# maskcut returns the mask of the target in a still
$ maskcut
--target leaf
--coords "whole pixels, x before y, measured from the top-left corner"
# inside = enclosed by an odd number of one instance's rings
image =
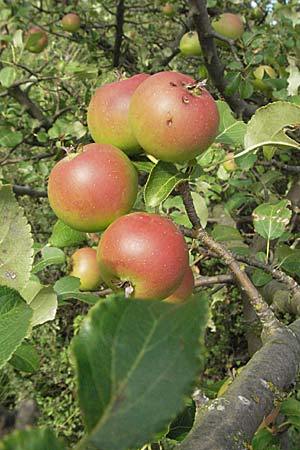
[[[8,147],[13,147],[21,143],[23,139],[23,136],[21,132],[18,132],[11,128],[7,126],[1,126],[0,129],[0,145]]]
[[[110,450],[125,450],[138,447],[152,439],[155,433],[162,431],[170,421],[183,407],[185,398],[191,391],[195,379],[199,372],[204,352],[203,341],[204,329],[207,319],[207,307],[206,298],[202,295],[180,305],[173,305],[155,300],[127,299],[119,294],[97,303],[90,311],[78,336],[73,339],[72,348],[76,362],[79,402],[87,429],[90,434],[79,444],[78,449],[92,448]]]
[[[195,192],[191,192],[191,196],[192,196],[197,215],[199,217],[202,228],[205,228],[207,224],[208,216],[208,209],[205,200],[199,193]]]
[[[34,347],[27,342],[23,342],[17,349],[13,355],[9,362],[12,366],[21,371],[29,373],[34,373],[38,370],[39,366],[39,358],[37,353]]]
[[[289,127],[298,126],[300,123],[300,107],[294,104],[281,101],[271,103],[258,109],[247,124],[247,129],[244,142],[245,150],[244,152],[249,152],[265,145],[274,145],[298,149],[300,148],[300,144],[288,136],[286,132]]]
[[[1,219],[0,224],[0,284],[9,286],[18,290],[22,288],[29,279],[33,260],[33,242],[30,231],[30,227],[27,222],[22,209],[18,204],[13,194],[10,185],[0,186],[0,215]]]
[[[12,67],[6,67],[1,70],[0,71],[0,84],[4,87],[9,87],[12,85],[16,78],[16,70]]]
[[[288,398],[281,404],[280,413],[287,416],[295,416],[300,417],[300,402],[297,400],[292,398]]]
[[[298,60],[294,57],[288,56],[288,59],[289,65],[286,69],[289,74],[288,81],[288,95],[292,96],[298,94],[298,89],[300,85],[300,71],[297,65]]]
[[[65,258],[66,258],[64,253],[61,249],[54,247],[44,247],[42,250],[42,259],[36,264],[34,266],[32,270],[33,273],[37,273],[45,268],[50,265],[58,264],[62,264],[65,262]]]
[[[218,135],[215,141],[221,143],[231,145],[244,145],[244,136],[246,132],[247,127],[245,123],[237,120],[233,117],[232,112],[230,108],[226,102],[221,101],[217,101],[217,104],[220,115],[220,122]]]
[[[163,202],[170,194],[177,185],[182,181],[188,179],[188,176],[183,174],[177,170],[176,166],[170,163],[167,163],[162,161],[158,161],[151,171],[145,186],[144,195],[145,202],[148,207],[153,207],[157,206]]]
[[[261,269],[255,269],[252,274],[251,277],[252,281],[256,287],[261,287],[268,283],[268,282],[272,280],[272,275],[269,274],[265,272]]]
[[[31,309],[22,298],[18,292],[6,286],[0,286],[0,369],[9,360],[28,333],[31,327],[31,318],[33,313]]]
[[[87,234],[73,229],[59,220],[58,220],[54,226],[50,237],[49,242],[52,246],[60,248],[65,247],[70,247],[75,246],[85,241],[87,238]]]
[[[79,291],[80,282],[79,278],[71,276],[67,276],[62,278],[61,278],[55,283],[54,288],[59,302],[62,302],[66,300],[75,299],[82,301],[89,304],[95,304],[99,299],[99,295],[88,292]]]
[[[297,275],[300,273],[300,249],[293,249],[286,245],[281,245],[276,248],[276,252],[275,254],[281,269],[290,273],[290,274]]]
[[[36,326],[42,324],[55,318],[57,307],[57,297],[52,286],[44,286],[39,283],[35,281],[29,281],[24,288],[20,292],[22,296],[25,300],[30,306],[33,311],[32,326]]]
[[[236,228],[230,226],[224,225],[216,225],[213,230],[212,232],[212,236],[215,240],[220,241],[243,241],[243,239],[239,232]]]
[[[273,447],[270,446],[277,444],[277,440],[268,429],[264,428],[264,429],[259,430],[255,435],[252,441],[252,446],[253,450],[271,450]]]
[[[268,240],[271,240],[280,237],[284,233],[286,225],[288,224],[292,214],[291,210],[287,208],[290,203],[288,200],[282,200],[275,204],[266,203],[262,204],[255,208],[252,214],[253,216],[253,221],[256,231],[263,237]]]
[[[14,432],[3,439],[0,443],[0,450],[42,450],[66,450],[65,446],[62,442],[57,439],[53,431],[47,428],[28,429]]]

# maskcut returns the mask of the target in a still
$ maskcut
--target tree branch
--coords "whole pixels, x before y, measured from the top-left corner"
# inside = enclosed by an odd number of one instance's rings
[[[124,0],[119,0],[118,7],[117,5],[116,24],[116,31],[114,47],[113,62],[113,67],[118,67],[119,65],[120,57],[121,53],[121,49],[123,34],[124,17],[125,11]]]

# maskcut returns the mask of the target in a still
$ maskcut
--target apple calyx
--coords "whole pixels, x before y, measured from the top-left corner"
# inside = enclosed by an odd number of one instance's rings
[[[207,79],[203,79],[205,80],[200,80],[194,82],[196,83],[192,83],[184,84],[184,88],[191,94],[198,97],[202,95],[203,91],[203,88],[205,88],[207,83]]]

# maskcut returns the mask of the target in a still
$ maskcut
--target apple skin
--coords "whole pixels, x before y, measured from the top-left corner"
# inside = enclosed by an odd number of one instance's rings
[[[128,114],[130,101],[133,94],[136,89],[150,75],[144,74],[139,74],[128,79],[106,84],[97,89],[92,97],[88,107],[87,120],[89,131],[94,141],[114,145],[129,155],[137,154],[141,152],[141,148],[133,134],[128,121]]]
[[[117,289],[121,282],[129,282],[133,289],[132,297],[138,298],[162,300],[170,295],[180,285],[188,266],[188,249],[184,238],[178,229],[169,219],[155,214],[142,212],[136,212],[121,217],[111,224],[103,234],[98,245],[97,258],[101,274],[105,282],[113,289]]]
[[[117,218],[130,211],[136,199],[138,187],[138,179],[136,170],[126,155],[120,150],[110,145],[93,143],[83,147],[83,152],[78,154],[71,154],[57,163],[50,173],[48,185],[48,194],[50,205],[57,216],[70,227],[79,231],[92,232],[100,231],[104,229]]]
[[[192,294],[194,287],[195,282],[194,281],[194,276],[191,267],[188,267],[188,268],[181,283],[177,289],[168,297],[163,300],[170,303],[181,303],[185,300],[189,298]]]
[[[29,52],[38,54],[39,53],[40,53],[47,47],[48,43],[48,38],[46,32],[42,30],[35,28],[31,28],[26,34],[24,39],[25,45],[25,47]],[[28,45],[27,42],[31,35],[35,35],[36,34],[40,34],[40,37],[33,43]]]
[[[72,269],[69,274],[80,279],[80,285],[79,289],[82,291],[90,291],[95,290],[101,285],[102,281],[96,257],[97,252],[94,248],[85,247],[77,250],[72,254],[70,258],[70,262]]]
[[[235,161],[234,158],[234,152],[228,152],[223,163],[223,165],[224,169],[228,172],[233,172],[237,170],[237,166]]]
[[[198,35],[196,31],[191,31],[189,32],[184,34],[181,39],[179,44],[179,48],[181,53],[186,56],[200,56],[202,55],[202,51],[199,40]]]
[[[132,97],[129,110],[129,119],[134,135],[146,153],[166,162],[179,162],[191,160],[207,149],[212,143],[217,135],[219,124],[219,113],[215,101],[208,91],[202,87],[189,90],[186,86],[197,85],[193,79],[181,73],[167,71],[158,73],[149,77],[137,88]]]
[[[244,25],[242,19],[238,15],[231,13],[223,13],[216,19],[212,21],[212,26],[216,32],[225,37],[235,40],[241,37],[244,32]]]
[[[73,13],[69,13],[64,16],[63,17],[61,21],[63,29],[66,31],[71,32],[75,32],[79,30],[81,21],[79,16],[77,14]]]
[[[169,4],[167,4],[162,7],[162,12],[165,16],[170,17],[174,17],[176,13],[176,11],[173,5]]]

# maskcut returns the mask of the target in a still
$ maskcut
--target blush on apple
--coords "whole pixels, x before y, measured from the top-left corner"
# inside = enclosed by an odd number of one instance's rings
[[[191,267],[188,267],[182,281],[179,286],[170,296],[165,299],[164,300],[164,301],[172,303],[180,303],[187,299],[192,295],[194,287],[194,276]]]
[[[77,250],[71,255],[70,260],[71,268],[70,275],[71,275],[80,279],[80,285],[79,289],[83,291],[90,291],[95,290],[102,284],[102,280],[96,257],[96,250],[88,247],[84,247]]]
[[[79,30],[81,21],[79,16],[77,14],[73,13],[68,13],[63,17],[61,21],[63,29],[66,31],[71,32],[75,32]]]
[[[37,28],[31,28],[26,34],[24,39],[25,45],[25,49],[32,53],[40,53],[47,47],[48,43],[48,38],[46,32]]]
[[[128,121],[128,114],[129,106],[132,95],[136,89],[149,75],[143,74],[139,74],[128,79],[106,84],[97,89],[92,97],[88,107],[87,120],[89,130],[95,142],[111,144],[119,148],[129,155],[133,155],[141,152],[141,148],[133,134]]]
[[[71,154],[57,163],[50,173],[48,187],[48,194],[50,205],[57,216],[65,223],[72,228],[81,231],[90,232],[103,230],[117,218],[130,211],[136,198],[138,186],[137,172],[128,157],[120,150],[110,145],[93,143],[85,146],[82,153]]]
[[[219,123],[219,114],[216,103],[208,91],[198,82],[187,76],[180,73],[167,71],[158,73],[145,80],[136,90],[132,96],[129,109],[129,119],[134,135],[145,152],[163,161],[174,162],[188,161],[199,155],[211,145],[217,134]]]
[[[120,217],[107,228],[101,237],[98,248],[97,257],[101,274],[105,282],[113,289],[129,286],[133,289],[132,296],[137,298],[152,299],[163,299],[171,295],[180,284],[186,272],[188,265],[188,249],[183,236],[174,224],[168,219],[159,215],[142,212],[137,212]]]

